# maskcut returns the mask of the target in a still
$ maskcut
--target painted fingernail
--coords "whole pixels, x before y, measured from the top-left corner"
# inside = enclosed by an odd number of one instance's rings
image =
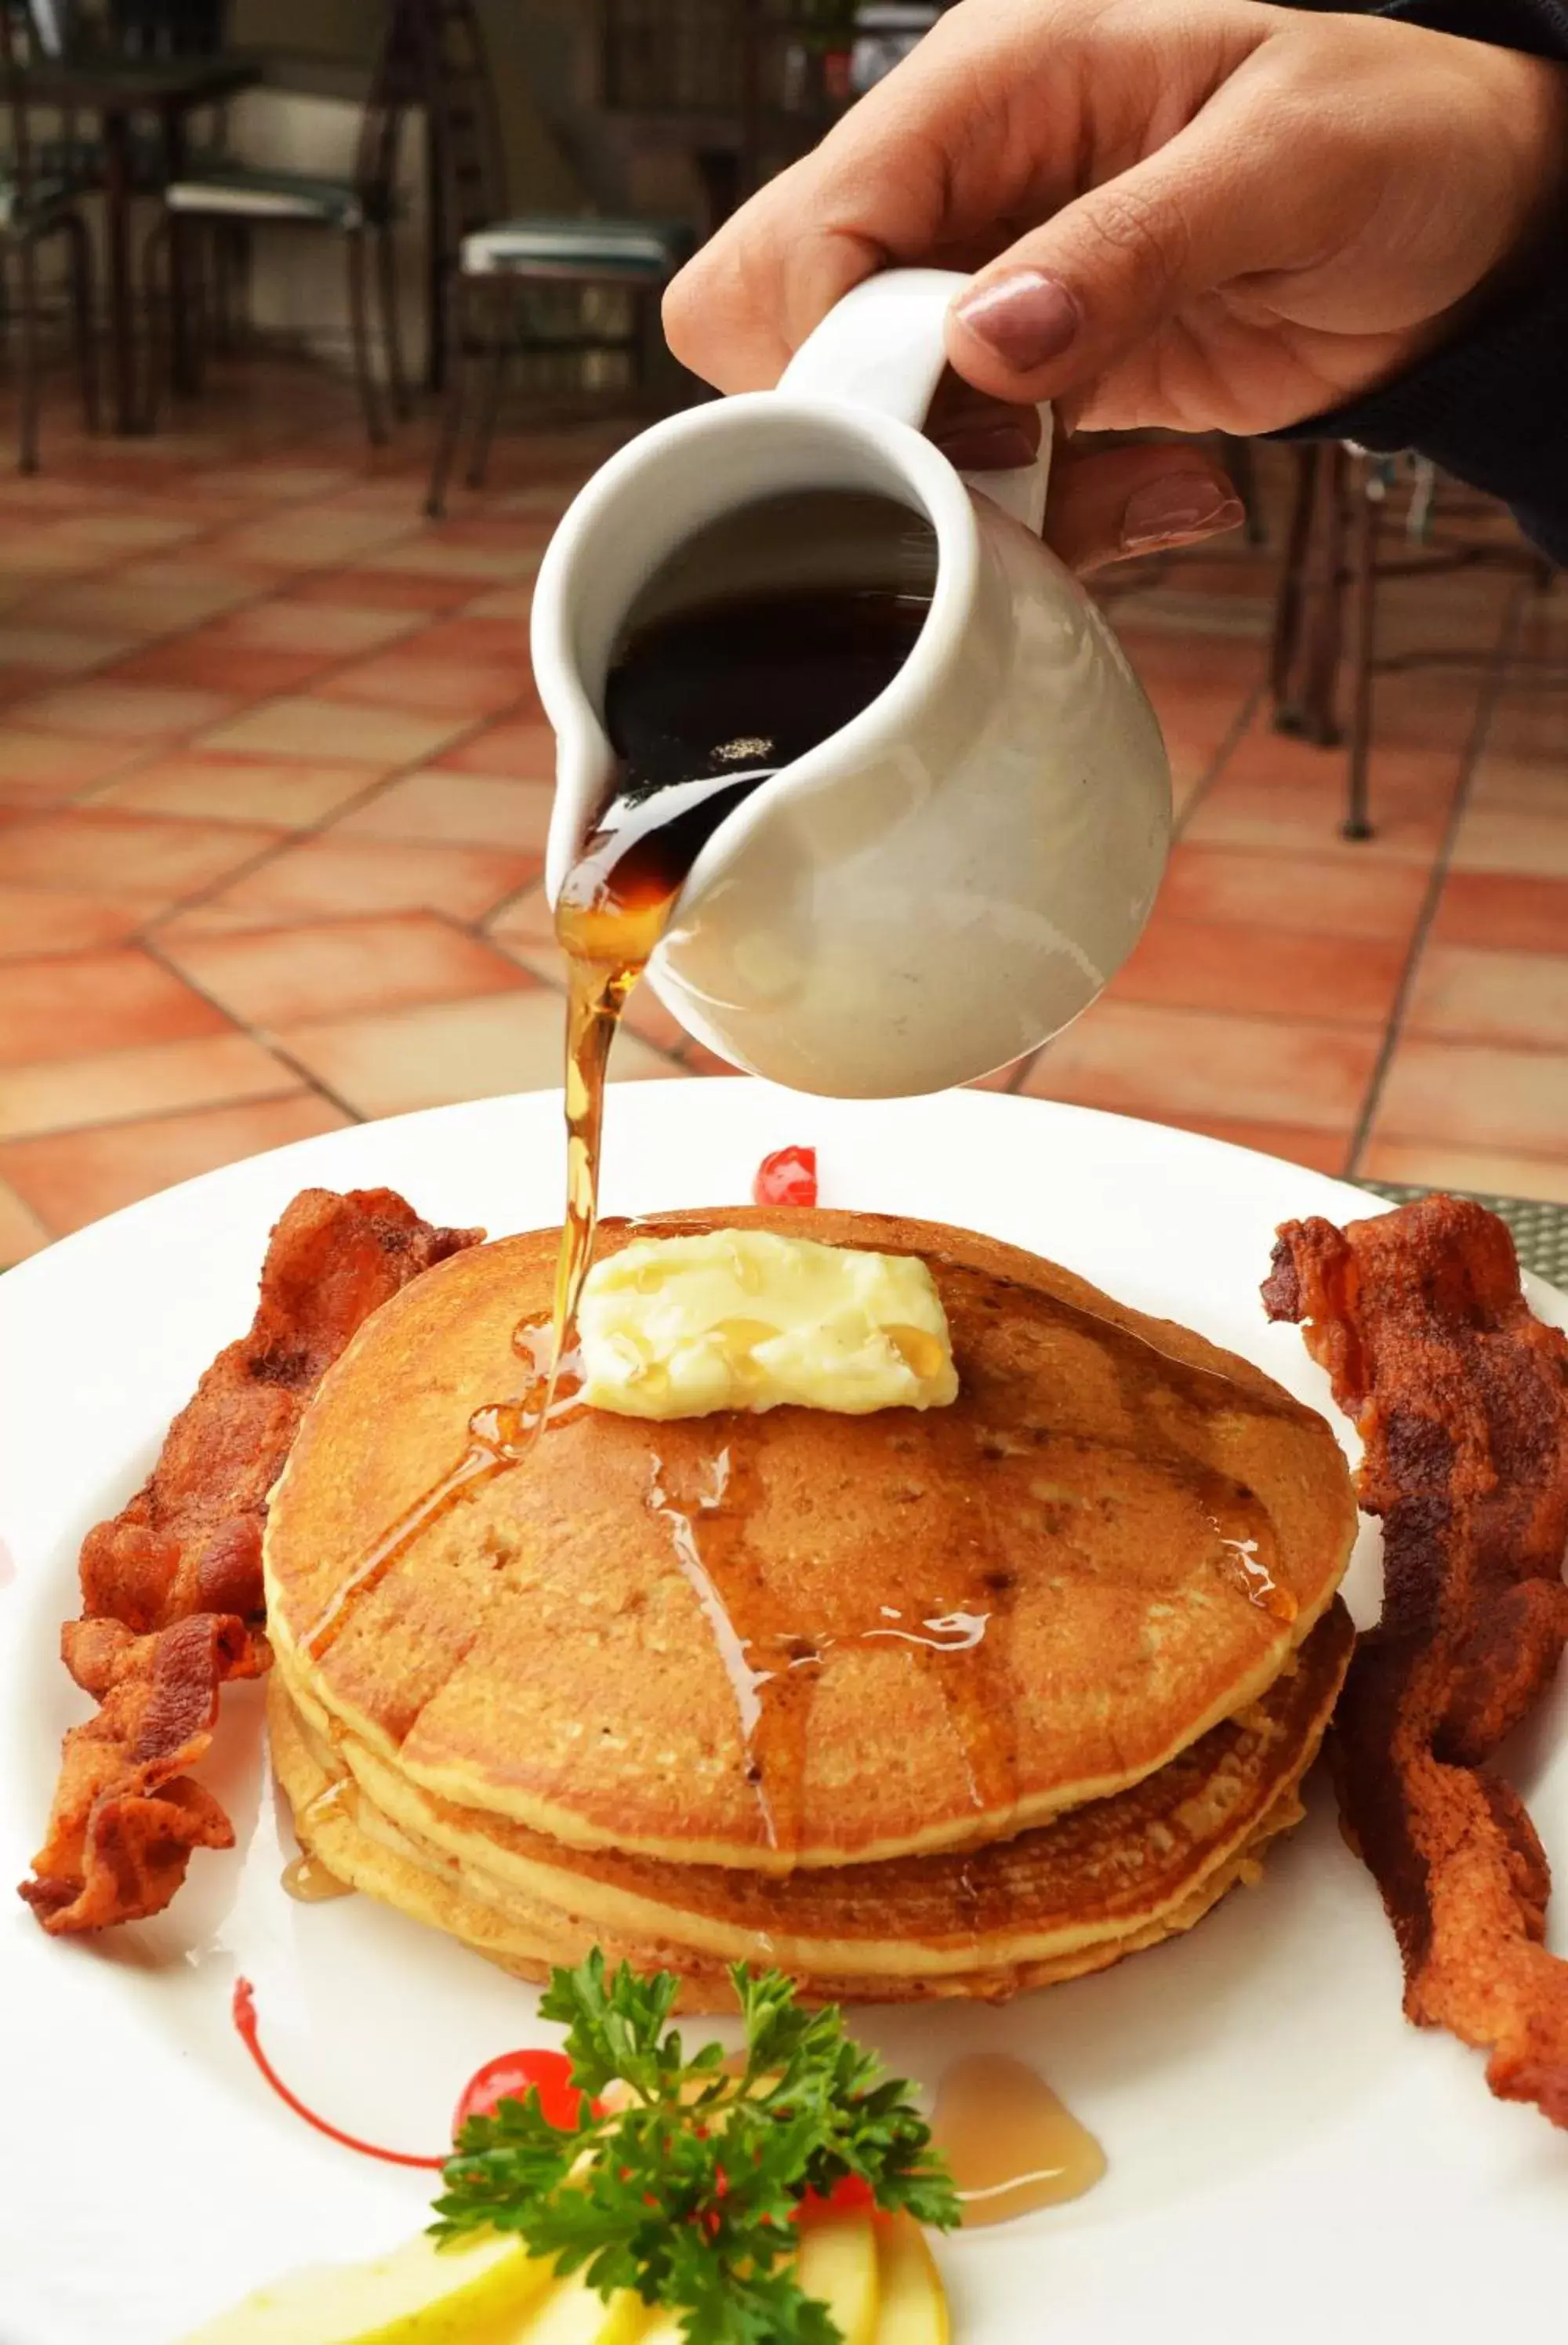
[[[1120,542],[1124,553],[1145,551],[1187,538],[1210,535],[1239,525],[1246,518],[1243,503],[1227,488],[1203,473],[1173,473],[1149,482],[1129,497],[1122,517]]]
[[[955,430],[940,436],[938,443],[955,468],[966,471],[1016,470],[1033,463],[1037,451],[1027,433],[1017,425],[1005,423]]]
[[[969,330],[1015,371],[1025,373],[1064,354],[1080,324],[1077,303],[1070,292],[1057,280],[1036,270],[1020,270],[990,281],[960,299],[954,312]]]

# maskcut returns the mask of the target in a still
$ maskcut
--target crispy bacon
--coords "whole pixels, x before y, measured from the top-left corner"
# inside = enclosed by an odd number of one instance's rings
[[[67,1734],[47,1839],[35,1861],[36,1879],[22,1883],[21,1893],[51,1933],[67,1934],[147,1916],[164,1909],[183,1879],[193,1848],[232,1846],[234,1831],[217,1802],[185,1771],[205,1755],[217,1721],[220,1686],[229,1678],[256,1676],[265,1665],[265,1649],[238,1618],[202,1613],[141,1638],[122,1623],[100,1619],[66,1625],[62,1642],[71,1674],[100,1701],[96,1714]]]
[[[248,1335],[218,1355],[187,1408],[173,1421],[152,1477],[118,1517],[89,1532],[80,1555],[84,1615],[116,1618],[143,1633],[201,1610],[258,1617],[262,1608],[260,1553],[267,1497],[288,1456],[301,1415],[325,1373],[370,1313],[425,1269],[476,1240],[479,1233],[433,1228],[391,1191],[336,1193],[313,1189],[295,1197],[271,1235],[255,1320]]]
[[[1478,1204],[1436,1196],[1340,1230],[1320,1218],[1282,1226],[1263,1297],[1270,1318],[1297,1321],[1363,1439],[1360,1503],[1384,1521],[1385,1596],[1380,1625],[1361,1639],[1336,1715],[1331,1742],[1345,1833],[1376,1876],[1404,1959],[1407,2015],[1489,2051],[1488,2084],[1499,2096],[1535,2102],[1554,2123],[1568,2127],[1568,1967],[1543,1945],[1550,1872],[1519,1795],[1483,1763],[1548,1685],[1568,1635],[1568,1594],[1562,1577],[1568,1527],[1568,1341],[1528,1311],[1507,1227]]]
[[[76,1681],[101,1704],[96,1714],[67,1733],[47,1839],[21,1893],[51,1934],[92,1930],[162,1911],[182,1883],[193,1848],[231,1846],[233,1830],[218,1804],[187,1774],[208,1750],[223,1682],[260,1674],[270,1660],[262,1632],[261,1543],[267,1502],[306,1407],[327,1370],[373,1311],[427,1268],[479,1240],[481,1233],[432,1228],[394,1193],[306,1191],[293,1200],[272,1233],[251,1331],[219,1355],[171,1427],[149,1480],[116,1518],[88,1533],[80,1556],[83,1617],[63,1629],[62,1655]]]

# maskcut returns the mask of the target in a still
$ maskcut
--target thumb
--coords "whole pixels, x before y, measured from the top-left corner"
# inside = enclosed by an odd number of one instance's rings
[[[1289,204],[1277,187],[1267,205],[1249,199],[1249,173],[1239,156],[1237,138],[1206,112],[1151,157],[1073,201],[977,273],[949,311],[946,340],[950,363],[975,388],[1014,403],[1053,399],[1100,377],[1193,297],[1245,274],[1290,265],[1291,237],[1281,214]]]

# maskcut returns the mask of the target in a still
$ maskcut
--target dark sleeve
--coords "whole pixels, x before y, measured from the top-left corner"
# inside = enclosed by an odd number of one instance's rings
[[[1568,565],[1568,227],[1565,221],[1561,243],[1529,286],[1515,291],[1428,360],[1374,393],[1274,435],[1286,440],[1345,439],[1383,452],[1412,448],[1462,481],[1508,503],[1525,533],[1554,560]],[[1568,6],[1563,0],[1393,0],[1370,12],[1568,63]]]

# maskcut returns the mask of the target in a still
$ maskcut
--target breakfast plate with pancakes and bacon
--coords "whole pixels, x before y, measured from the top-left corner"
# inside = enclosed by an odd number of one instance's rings
[[[0,1936],[0,2345],[674,2345],[674,2340],[1104,2345],[1259,2329],[1273,2344],[1462,2340],[1552,2316],[1568,2199],[1568,1972],[1548,1862],[1568,1851],[1568,1701],[1553,1676],[1568,1625],[1568,1301],[1519,1274],[1503,1224],[1462,1199],[1386,1210],[1346,1184],[1189,1133],[983,1091],[859,1105],[735,1081],[617,1089],[597,1236],[588,1214],[569,1320],[558,1289],[560,1096],[495,1100],[334,1133],[204,1177],[84,1231],[0,1280],[0,1832],[18,1896]]]

